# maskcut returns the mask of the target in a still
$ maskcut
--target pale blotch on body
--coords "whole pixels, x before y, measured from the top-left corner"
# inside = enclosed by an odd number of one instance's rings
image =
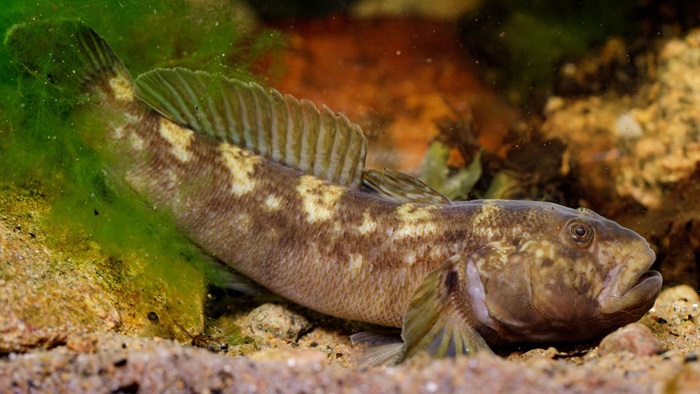
[[[350,270],[351,275],[353,278],[357,276],[361,269],[363,264],[363,256],[360,254],[350,254],[350,260],[349,264]]]
[[[413,251],[406,253],[406,255],[404,257],[404,261],[407,265],[412,266],[416,261],[416,255],[415,251]]]
[[[136,132],[130,132],[127,138],[131,147],[135,150],[137,151],[141,151],[145,147],[145,143],[144,139],[139,136]]]
[[[264,204],[267,209],[268,210],[272,212],[279,210],[279,209],[281,205],[281,201],[279,197],[273,194],[269,194],[271,195],[268,195],[264,202]]]
[[[168,181],[167,188],[171,190],[173,189],[177,189],[180,185],[181,183],[180,178],[178,173],[171,169],[167,169],[165,170],[164,170],[166,177]],[[179,192],[176,198],[179,199]]]
[[[358,227],[358,230],[361,235],[365,235],[374,231],[377,227],[377,223],[372,218],[368,210],[363,213],[363,220],[362,224]]]
[[[113,133],[113,137],[116,139],[120,139],[124,138],[126,126],[125,125],[115,126]]]
[[[122,139],[128,134],[127,130],[132,129],[136,126],[138,126],[143,119],[143,116],[128,110],[121,114],[123,124],[117,125],[113,128],[113,138],[118,139]]]
[[[511,228],[509,229],[509,233],[513,234],[513,235],[523,239],[528,239],[530,238],[530,234],[523,228],[523,226],[517,224],[513,224]]]
[[[522,248],[525,249],[529,249],[531,244],[535,245],[536,248],[535,253],[535,260],[538,266],[544,262],[543,258],[548,258],[552,260],[556,259],[555,251],[554,250],[554,246],[551,242],[542,240],[538,240],[537,242],[531,241],[527,241],[523,243]]]
[[[328,184],[323,181],[311,175],[306,175],[301,177],[298,185],[296,189],[302,200],[303,208],[307,215],[307,221],[313,223],[330,219],[334,214],[336,209],[336,205],[343,192],[343,188]]]
[[[444,256],[446,252],[446,248],[444,246],[440,247],[437,246],[429,248],[429,257],[433,259],[437,259],[442,256]]]
[[[186,162],[190,160],[192,155],[190,147],[194,138],[194,131],[182,127],[162,117],[160,121],[159,134],[171,145],[173,154],[180,162]]]
[[[123,115],[123,116],[127,123],[135,124],[141,122],[143,118],[143,115],[135,112],[130,111],[126,111]]]
[[[505,242],[491,242],[483,249],[486,249],[490,258],[485,259],[481,258],[476,258],[476,264],[479,271],[484,272],[489,270],[494,271],[505,269],[508,264],[508,259],[512,252],[512,248]]]
[[[396,210],[398,216],[401,221],[407,223],[415,223],[429,220],[434,217],[434,212],[437,211],[437,207],[433,205],[429,205],[418,207],[414,204],[410,203],[401,204]]]
[[[480,207],[479,211],[473,218],[472,226],[475,230],[475,231],[488,238],[493,238],[495,234],[493,230],[494,224],[492,223],[493,219],[502,209],[501,207],[496,205],[489,201],[484,201],[483,205]]]
[[[108,82],[114,96],[117,101],[130,102],[134,101],[134,93],[133,86],[132,82],[119,73],[118,75],[108,80]]]
[[[399,238],[412,237],[418,237],[437,234],[437,226],[434,220],[434,213],[438,208],[435,206],[424,206],[418,207],[414,204],[408,203],[399,206],[396,210],[397,217],[401,223],[392,236]]]
[[[252,155],[233,145],[226,143],[219,144],[219,150],[222,156],[224,164],[229,171],[231,178],[231,193],[239,197],[254,190],[256,186],[256,179],[252,176],[256,166],[261,160],[259,156]]]
[[[244,230],[248,229],[251,225],[252,219],[250,215],[246,213],[241,213],[236,216],[234,220],[236,225],[239,229]]]

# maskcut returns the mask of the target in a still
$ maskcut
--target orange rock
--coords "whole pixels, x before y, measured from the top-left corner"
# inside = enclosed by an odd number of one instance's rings
[[[419,166],[430,140],[439,133],[434,121],[447,116],[455,116],[453,108],[460,114],[472,113],[476,125],[481,133],[480,141],[489,149],[494,150],[498,148],[507,129],[517,117],[517,112],[502,102],[496,94],[481,83],[472,69],[473,64],[460,47],[455,23],[407,18],[354,21],[338,15],[323,19],[279,22],[275,27],[283,31],[291,41],[283,57],[288,71],[274,86],[281,91],[322,104],[344,114],[362,126],[371,141],[368,162],[369,167],[388,167],[400,170],[409,170]]]

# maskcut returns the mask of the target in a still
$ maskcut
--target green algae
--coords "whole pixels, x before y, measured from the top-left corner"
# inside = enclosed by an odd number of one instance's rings
[[[205,281],[218,281],[220,272],[202,252],[177,231],[171,218],[143,201],[109,171],[110,164],[121,158],[111,156],[109,146],[103,138],[106,114],[76,91],[78,87],[60,83],[57,76],[73,67],[62,48],[41,46],[52,39],[27,42],[26,51],[11,52],[6,44],[0,47],[0,94],[7,98],[0,106],[0,187],[15,185],[32,193],[51,207],[39,223],[48,245],[69,255],[81,255],[80,261],[92,262],[107,282],[107,287],[120,296],[122,319],[145,323],[149,311],[166,310],[184,327],[198,332],[203,326],[203,304],[206,293]],[[6,31],[14,24],[57,17],[84,21],[101,34],[125,63],[133,76],[156,67],[183,66],[246,79],[251,79],[253,65],[284,44],[278,32],[265,31],[254,37],[240,31],[232,22],[235,8],[226,3],[196,7],[183,0],[164,3],[153,1],[104,1],[88,3],[73,0],[42,4],[19,1],[9,3],[0,14],[0,31]],[[30,54],[40,62],[35,68],[22,67],[18,57]]]
[[[528,104],[534,93],[544,94],[562,62],[579,59],[613,35],[628,36],[640,28],[635,13],[639,12],[635,2],[615,2],[596,0],[581,2],[541,0],[525,2],[514,0],[498,0],[487,3],[473,15],[464,16],[461,28],[468,51],[483,62],[499,69],[493,77],[506,86],[509,99],[520,104]]]
[[[467,198],[482,175],[481,151],[478,151],[466,168],[450,169],[448,165],[449,155],[451,148],[439,141],[433,141],[430,145],[423,160],[422,169],[422,178],[427,184],[435,189],[449,199],[454,201],[467,199]]]

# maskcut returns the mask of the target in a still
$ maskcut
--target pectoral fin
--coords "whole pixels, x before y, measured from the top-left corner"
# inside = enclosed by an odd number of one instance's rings
[[[364,331],[350,336],[351,342],[355,345],[360,345],[365,347],[364,351],[355,358],[355,363],[358,368],[362,368],[386,365],[392,365],[397,363],[403,351],[403,344],[398,331],[381,333]]]
[[[440,358],[471,354],[481,351],[491,352],[484,339],[472,326],[469,320],[472,314],[469,304],[469,296],[466,289],[467,278],[466,261],[462,256],[456,255],[447,260],[442,266],[428,275],[415,292],[408,306],[404,319],[402,335],[404,342],[404,350],[398,362],[412,357],[424,350],[433,357]]]

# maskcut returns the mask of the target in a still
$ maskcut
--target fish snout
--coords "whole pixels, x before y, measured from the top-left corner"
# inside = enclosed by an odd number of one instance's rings
[[[655,261],[655,253],[646,244],[630,254],[621,265],[620,269],[614,270],[608,284],[598,297],[601,313],[605,315],[628,314],[635,312],[641,316],[652,307],[661,289],[663,280],[660,273],[649,269]]]

